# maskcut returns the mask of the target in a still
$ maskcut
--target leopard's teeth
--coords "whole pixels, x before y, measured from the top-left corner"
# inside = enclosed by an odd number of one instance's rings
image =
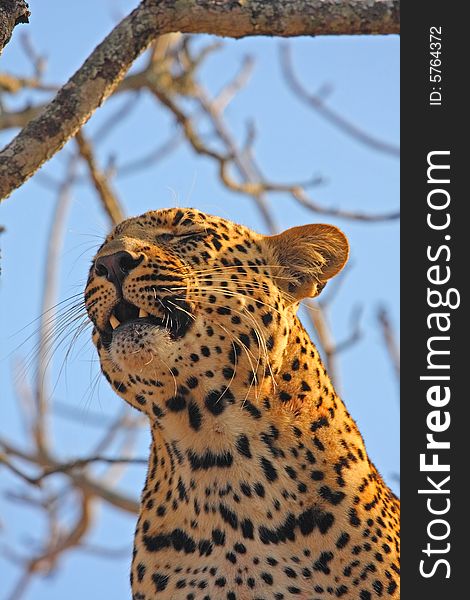
[[[120,324],[120,322],[116,317],[114,314],[112,314],[109,320],[113,330],[117,328]]]
[[[144,318],[149,316],[149,313],[143,309],[141,308],[140,307],[139,314],[139,318]]]

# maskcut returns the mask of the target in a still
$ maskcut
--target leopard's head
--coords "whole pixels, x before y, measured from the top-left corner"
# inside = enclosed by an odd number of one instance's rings
[[[191,209],[163,209],[126,220],[117,226],[106,239],[93,260],[85,292],[86,309],[94,326],[93,340],[98,350],[102,371],[117,393],[132,405],[154,418],[170,395],[177,400],[183,389],[199,386],[217,389],[229,399],[242,389],[243,397],[256,390],[279,369],[299,303],[303,298],[317,296],[328,280],[341,270],[348,258],[348,243],[343,233],[333,226],[318,224],[295,227],[275,236],[263,236],[235,223]]]

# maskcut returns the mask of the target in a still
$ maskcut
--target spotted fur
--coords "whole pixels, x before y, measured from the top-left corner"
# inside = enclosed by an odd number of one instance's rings
[[[343,233],[331,225],[312,225],[293,228],[277,236],[262,236],[242,226],[189,209],[157,210],[123,222],[108,236],[94,259],[84,296],[103,373],[119,396],[149,417],[152,439],[148,470],[136,532],[131,577],[133,600],[170,599],[195,600],[263,600],[339,598],[365,600],[398,596],[398,502],[369,460],[359,431],[333,387],[315,347],[296,315],[300,299],[316,295],[347,261],[348,245]]]

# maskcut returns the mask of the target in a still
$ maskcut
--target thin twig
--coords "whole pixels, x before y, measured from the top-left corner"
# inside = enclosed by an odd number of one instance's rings
[[[296,96],[306,103],[323,117],[339,129],[357,141],[373,149],[395,157],[400,157],[400,151],[398,147],[393,144],[383,141],[371,135],[360,128],[326,105],[322,95],[307,92],[296,76],[294,70],[289,46],[283,43],[280,47],[281,67],[285,80]]]
[[[80,131],[76,134],[75,138],[80,155],[83,159],[88,168],[88,172],[99,197],[102,203],[104,209],[110,220],[113,226],[124,220],[124,212],[116,195],[105,175],[99,170],[93,153],[91,144],[86,140],[82,131]]]
[[[39,332],[37,368],[37,374],[35,387],[36,413],[34,425],[34,435],[39,452],[45,452],[50,440],[47,428],[46,419],[48,411],[48,403],[47,370],[50,352],[50,342],[54,325],[53,314],[50,314],[50,309],[56,304],[58,289],[59,264],[61,257],[65,223],[71,200],[71,190],[76,173],[76,157],[72,157],[69,162],[65,178],[59,190],[57,202],[50,232],[46,254],[46,260]]]
[[[393,330],[388,312],[384,307],[380,307],[377,312],[377,317],[383,337],[384,343],[392,364],[397,381],[400,382],[400,351]]]

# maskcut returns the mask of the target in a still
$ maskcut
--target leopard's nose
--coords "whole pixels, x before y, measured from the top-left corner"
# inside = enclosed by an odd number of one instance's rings
[[[120,251],[113,254],[102,256],[97,259],[95,263],[95,274],[100,277],[104,277],[116,286],[116,288],[120,289],[125,278],[142,260],[143,256],[136,258],[126,251]]]

